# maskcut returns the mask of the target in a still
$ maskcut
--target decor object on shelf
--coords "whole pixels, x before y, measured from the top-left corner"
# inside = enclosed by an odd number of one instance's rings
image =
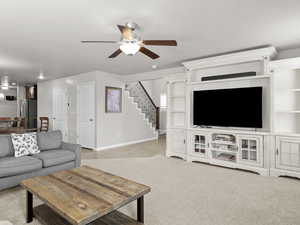
[[[121,113],[122,111],[122,88],[112,87],[106,87],[105,90],[105,112],[108,113]]]

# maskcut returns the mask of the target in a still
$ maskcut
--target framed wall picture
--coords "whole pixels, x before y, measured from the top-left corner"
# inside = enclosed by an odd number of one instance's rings
[[[121,113],[122,111],[122,88],[112,87],[105,87],[105,112],[108,113]]]

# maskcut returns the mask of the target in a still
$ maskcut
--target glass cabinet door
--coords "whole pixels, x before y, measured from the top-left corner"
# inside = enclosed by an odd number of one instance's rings
[[[261,145],[262,139],[260,138],[244,137],[240,137],[240,159],[241,163],[252,164],[259,164],[260,162],[260,154],[262,143]]]
[[[257,140],[249,140],[249,148],[250,150],[249,155],[249,159],[253,161],[257,161]]]
[[[241,156],[242,160],[247,160],[256,162],[257,160],[257,140],[241,139]]]
[[[249,145],[248,140],[242,139],[241,141],[242,143],[241,148],[242,156],[242,160],[248,160],[249,158],[249,147],[248,147]]]
[[[194,135],[193,140],[194,138],[193,143],[193,153],[198,154],[206,154],[207,150],[206,147],[207,149],[207,137],[204,135]]]

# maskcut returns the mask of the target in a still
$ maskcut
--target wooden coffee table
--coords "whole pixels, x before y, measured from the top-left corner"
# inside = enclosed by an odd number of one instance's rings
[[[27,203],[27,223],[30,223],[35,216],[43,225],[71,225],[69,224],[78,225],[92,224],[95,225],[142,225],[144,222],[144,195],[150,192],[150,187],[129,180],[88,166],[58,172],[45,176],[40,176],[24,180],[21,184],[26,189]],[[116,210],[132,201],[137,200],[137,221]],[[33,208],[33,194],[44,202],[44,204]]]

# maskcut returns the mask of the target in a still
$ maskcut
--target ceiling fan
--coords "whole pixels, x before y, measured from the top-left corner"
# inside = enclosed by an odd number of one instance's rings
[[[120,44],[120,47],[113,53],[108,57],[110,58],[114,58],[121,54],[122,52],[126,54],[131,56],[137,54],[135,53],[140,52],[144,54],[153,59],[156,59],[160,57],[160,56],[143,46],[146,46],[144,45],[166,46],[177,46],[177,44],[176,40],[142,40],[140,36],[136,31],[137,31],[139,27],[136,23],[130,22],[123,25],[117,25],[121,33],[121,37],[120,41],[80,41],[83,43],[115,43]]]

